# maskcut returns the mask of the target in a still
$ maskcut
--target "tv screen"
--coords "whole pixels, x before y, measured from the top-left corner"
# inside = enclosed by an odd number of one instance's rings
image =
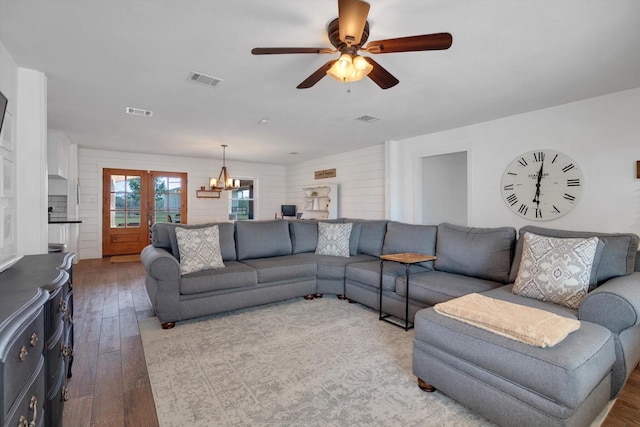
[[[282,216],[292,216],[290,217],[296,216],[296,205],[281,205],[281,210]]]
[[[1,133],[3,123],[8,101],[6,97],[0,91],[0,131]]]

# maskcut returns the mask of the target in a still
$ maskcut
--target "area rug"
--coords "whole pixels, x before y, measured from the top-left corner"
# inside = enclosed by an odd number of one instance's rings
[[[330,297],[310,301],[294,300],[178,323],[174,329],[162,330],[156,317],[139,321],[145,356],[160,426],[401,426],[491,426],[494,425],[441,393],[425,393],[418,388],[412,372],[412,342],[414,334],[380,321],[373,310]]]
[[[138,254],[135,254],[131,255],[127,255],[113,256],[110,258],[110,262],[113,263],[140,262],[140,255]]]

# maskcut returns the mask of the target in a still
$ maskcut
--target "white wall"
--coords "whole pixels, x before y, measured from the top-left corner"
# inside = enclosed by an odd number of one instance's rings
[[[194,224],[215,221],[225,221],[228,217],[228,192],[223,192],[220,199],[198,199],[195,191],[203,185],[208,187],[209,177],[218,177],[223,160],[128,153],[80,148],[78,154],[78,172],[80,189],[79,218],[84,221],[80,226],[78,251],[81,259],[102,257],[102,168],[113,168],[178,172],[188,173],[187,193],[187,223]],[[255,219],[272,219],[275,212],[279,212],[281,204],[285,203],[285,166],[226,161],[226,166],[232,178],[250,178],[255,180],[257,199],[255,205]]]
[[[501,198],[499,185],[505,168],[518,154],[537,148],[557,149],[571,156],[581,166],[584,176],[584,190],[581,201],[569,213],[553,221],[535,223],[541,226],[566,229],[640,233],[640,181],[635,174],[636,161],[640,159],[640,92],[639,88],[452,130],[389,143],[390,182],[407,182],[406,186],[396,195],[402,208],[392,213],[392,219],[419,223],[421,216],[421,157],[461,151],[468,151],[469,225],[489,227],[506,225],[518,228],[532,223],[511,213]]]
[[[315,159],[287,167],[286,204],[295,204],[298,212],[302,210],[304,201],[303,187],[330,184],[338,184],[338,217],[369,219],[380,219],[385,218],[385,148],[383,143],[372,147]],[[314,171],[336,168],[336,178],[316,179]]]
[[[15,149],[16,147],[16,124],[18,81],[18,67],[10,53],[6,50],[5,46],[0,42],[0,91],[7,97],[8,101],[7,109],[5,119],[5,128],[3,132],[5,139],[11,139],[14,150],[9,150],[4,148],[0,148],[0,163],[5,159],[15,165],[16,161]],[[14,191],[13,197],[0,197],[0,272],[5,264],[14,260],[17,255],[16,221],[17,197]],[[11,231],[6,227],[11,227],[13,239],[5,239],[3,236]],[[16,171],[14,166],[13,177],[15,187]],[[0,174],[0,186],[4,185],[3,178]],[[0,173],[4,173],[4,164],[0,168]]]

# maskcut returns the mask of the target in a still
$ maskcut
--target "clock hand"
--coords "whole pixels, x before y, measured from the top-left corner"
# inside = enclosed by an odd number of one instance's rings
[[[540,200],[540,187],[543,174],[544,160],[543,158],[541,165],[537,178],[536,189],[535,195],[533,201],[535,203],[539,206]]]

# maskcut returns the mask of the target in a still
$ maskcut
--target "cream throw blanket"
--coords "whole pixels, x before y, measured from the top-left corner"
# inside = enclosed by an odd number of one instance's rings
[[[543,310],[520,305],[487,297],[476,293],[472,293],[434,306],[435,311],[440,314],[463,322],[508,338],[539,347],[551,347],[563,340],[568,334],[580,328],[580,321],[560,316]]]

